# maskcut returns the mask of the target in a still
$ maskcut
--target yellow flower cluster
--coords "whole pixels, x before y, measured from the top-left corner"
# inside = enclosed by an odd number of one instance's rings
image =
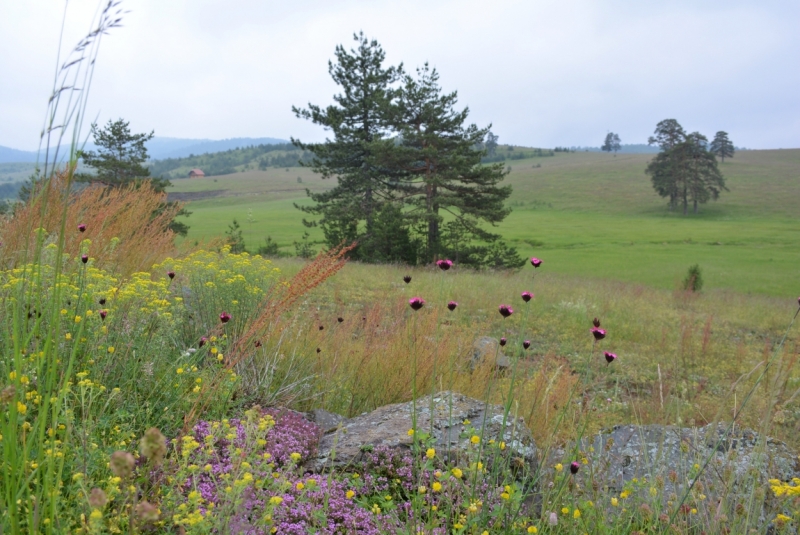
[[[791,497],[800,496],[800,478],[793,478],[791,482],[784,483],[776,479],[770,479],[769,481],[770,487],[776,497],[783,497],[781,496]]]

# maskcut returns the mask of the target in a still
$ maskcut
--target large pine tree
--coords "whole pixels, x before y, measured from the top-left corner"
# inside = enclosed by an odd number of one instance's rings
[[[735,150],[733,143],[729,139],[727,132],[722,131],[718,131],[711,143],[709,151],[718,156],[723,164],[725,157],[733,158]]]
[[[385,252],[376,253],[371,239],[377,216],[381,214],[383,203],[391,199],[392,185],[387,179],[386,170],[375,164],[375,147],[390,134],[389,116],[394,93],[392,85],[402,75],[402,67],[384,66],[385,53],[377,41],[367,39],[362,32],[353,36],[358,48],[347,51],[341,44],[335,48],[335,62],[329,62],[329,74],[342,92],[333,97],[335,104],[325,107],[309,104],[307,109],[292,108],[297,117],[306,119],[324,127],[332,133],[332,138],[322,143],[304,143],[296,139],[291,139],[295,145],[314,154],[310,167],[324,179],[336,178],[338,184],[331,189],[320,193],[306,192],[315,204],[298,208],[318,218],[304,223],[309,226],[320,225],[329,246],[359,241],[359,246],[352,254],[357,258],[370,261],[375,255],[383,257]]]

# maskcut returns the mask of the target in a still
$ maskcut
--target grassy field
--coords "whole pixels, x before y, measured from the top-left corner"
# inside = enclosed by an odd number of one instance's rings
[[[563,274],[615,279],[671,289],[678,285],[690,265],[697,263],[702,267],[707,289],[728,289],[773,295],[794,294],[800,289],[800,255],[796,246],[800,241],[800,210],[795,203],[800,196],[800,150],[742,151],[721,166],[730,190],[717,202],[701,207],[701,214],[685,217],[667,212],[664,201],[653,192],[644,170],[652,155],[640,154],[559,153],[555,156],[514,161],[507,182],[515,188],[508,205],[515,210],[497,230],[524,254],[546,258],[549,270]],[[293,205],[307,203],[305,187],[317,192],[331,186],[305,168],[245,172],[227,176],[175,181],[171,192],[208,196],[189,202],[190,240],[222,236],[234,217],[241,223],[248,248],[253,249],[269,234],[287,252],[295,251],[291,244],[303,234],[302,215]],[[313,240],[322,238],[318,229],[308,229]]]

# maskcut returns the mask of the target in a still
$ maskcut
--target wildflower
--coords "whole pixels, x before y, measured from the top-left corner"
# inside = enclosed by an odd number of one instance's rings
[[[555,512],[551,512],[549,516],[548,522],[550,526],[555,526],[558,524],[558,520],[557,516]]]
[[[507,342],[507,339],[504,337],[502,337],[499,342],[500,344],[500,346],[505,346]]]
[[[115,348],[114,346],[110,346],[107,348],[107,352],[110,354],[113,354],[115,352]]]
[[[90,493],[88,498],[88,502],[91,507],[95,509],[102,509],[107,504],[108,500],[106,493],[102,490],[98,488],[93,488]]]
[[[83,254],[81,257],[81,259],[82,263],[86,264],[88,262],[89,258],[90,257],[86,254]]]
[[[146,431],[140,442],[140,451],[143,456],[151,460],[156,464],[160,464],[161,461],[166,453],[166,438],[157,428],[153,427]]]
[[[296,452],[294,452],[290,454],[290,456],[291,460],[296,463],[297,462],[302,458],[301,454]]]
[[[303,482],[299,482],[296,484],[296,488],[298,491],[302,491],[305,487],[304,483]]]
[[[136,507],[136,516],[143,522],[154,522],[159,519],[160,512],[156,506],[146,501],[141,501]]]
[[[573,475],[578,473],[579,469],[580,469],[580,465],[577,461],[573,461],[570,465],[570,471]]]
[[[411,276],[407,275],[406,274],[403,278],[403,281],[407,284],[409,284],[411,282],[412,278]]]
[[[230,314],[226,312],[222,312],[219,316],[220,321],[224,324],[228,322],[232,318]]]
[[[611,504],[613,507],[617,507],[619,503],[618,499],[615,497],[614,496],[611,500]]]
[[[501,304],[499,307],[499,313],[505,318],[506,318],[513,314],[513,309],[510,305]]]
[[[347,499],[351,499],[355,496],[355,492],[352,490],[348,490],[346,493],[346,497]]]
[[[530,340],[526,340],[523,342],[523,346],[526,350],[530,347],[531,343]]]
[[[524,302],[528,302],[533,298],[533,294],[531,292],[525,291],[526,292],[522,292],[521,296]]]
[[[510,495],[508,492],[504,492],[500,494],[500,497],[505,500],[509,500],[510,499]]]
[[[135,463],[135,460],[130,453],[123,451],[116,451],[111,456],[109,465],[112,473],[116,476],[122,478],[127,478],[132,474]]]
[[[322,325],[320,325],[319,328],[320,331],[324,330],[324,326]]]
[[[590,330],[590,332],[596,340],[602,340],[606,335],[606,330],[600,328],[594,327]]]
[[[427,488],[423,485],[418,486],[418,490],[419,494],[424,494],[427,492]]]
[[[432,484],[432,490],[435,492],[441,492],[442,488],[442,484],[439,482],[437,481]]]
[[[530,260],[531,265],[535,268],[537,268],[542,264],[542,260],[535,257],[532,257]]]
[[[320,353],[322,351],[320,347],[317,347],[316,349],[316,353]]]
[[[529,526],[527,529],[527,533],[534,534],[538,533],[538,528],[534,526]]]
[[[433,448],[428,448],[426,452],[426,456],[428,459],[432,459],[435,457],[436,453],[435,449]]]
[[[473,444],[477,444],[476,445],[480,443],[480,438],[478,435],[474,435],[470,438],[470,442]]]
[[[596,328],[600,328],[601,324],[600,320],[596,317],[592,319],[592,322],[594,327]]]
[[[98,300],[98,302],[101,306],[106,304],[106,298],[103,297]]]
[[[458,303],[454,301],[450,301],[447,306],[447,308],[451,311],[455,310],[457,308],[458,304]]]
[[[341,316],[337,318],[337,320],[340,324],[341,323],[345,320]]]
[[[184,372],[183,368],[180,368],[180,367],[176,369],[176,374],[180,375],[181,374]]]
[[[579,519],[581,517],[581,513],[579,509],[576,508],[574,511],[573,516],[575,519]]]
[[[198,347],[200,348],[204,346],[208,340],[206,337],[201,337],[200,342],[199,340]]]
[[[604,354],[605,359],[609,365],[611,363],[618,358],[616,354],[605,351]]]
[[[25,415],[27,411],[27,406],[23,403],[18,401],[17,404],[17,412],[21,415]]]
[[[445,260],[438,260],[436,263],[439,268],[444,271],[446,271],[450,269],[453,265],[452,261],[448,259],[443,259]]]
[[[371,510],[376,515],[381,513],[381,509],[377,503],[375,504],[374,504]]]
[[[630,491],[626,489],[627,490],[623,490],[620,494],[620,498],[625,499],[629,497],[630,495]]]
[[[414,429],[410,429],[407,431],[407,435],[409,436],[413,436],[415,433]]]
[[[79,224],[77,227],[77,228],[81,233],[85,232],[87,227],[86,226],[85,224]]]
[[[409,304],[414,311],[421,309],[424,306],[425,302],[422,298],[418,297],[414,297],[409,300]]]
[[[100,315],[102,321],[104,321],[106,319],[108,312],[108,311],[104,309],[99,311],[99,315]]]
[[[456,467],[451,470],[452,475],[457,478],[460,479],[463,475],[463,474],[462,470]]]
[[[563,507],[561,510],[562,514],[566,516],[567,515],[570,513],[570,509],[567,507]]]
[[[73,338],[72,337],[71,333],[66,333],[65,335],[65,339],[68,341],[69,341]]]
[[[170,271],[167,272],[167,276],[171,279],[174,279],[175,276],[175,272],[170,270]]]

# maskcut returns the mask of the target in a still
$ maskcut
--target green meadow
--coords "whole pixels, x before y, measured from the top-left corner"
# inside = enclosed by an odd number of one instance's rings
[[[792,295],[800,291],[800,207],[800,150],[741,151],[720,166],[730,189],[719,200],[700,207],[700,213],[685,215],[668,212],[665,201],[655,194],[644,171],[651,154],[558,153],[554,156],[511,161],[507,181],[515,190],[508,202],[513,212],[496,230],[525,255],[543,257],[550,271],[573,276],[622,280],[665,289],[677,288],[691,264],[700,264],[707,290],[725,289],[771,295]],[[294,253],[293,243],[308,229],[312,240],[321,240],[320,230],[302,226],[303,214],[293,205],[309,203],[304,190],[317,191],[331,187],[308,169],[296,168],[243,172],[225,176],[175,180],[169,192],[194,195],[188,203],[191,241],[221,237],[235,217],[241,225],[248,249],[253,250],[269,235],[286,251]]]

